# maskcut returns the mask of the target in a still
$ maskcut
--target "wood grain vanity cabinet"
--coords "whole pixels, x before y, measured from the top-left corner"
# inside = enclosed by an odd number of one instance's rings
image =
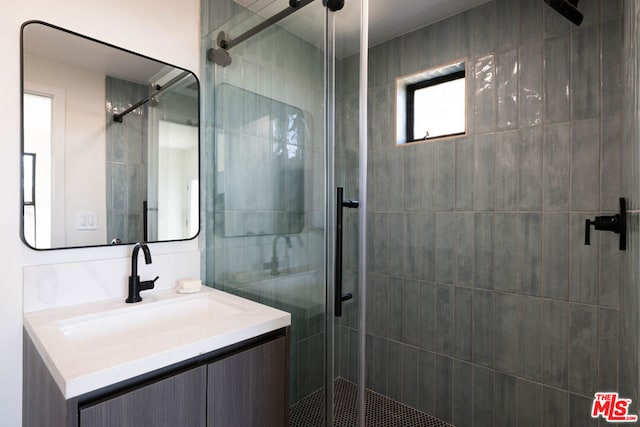
[[[175,426],[206,426],[206,366],[200,366],[152,383],[114,397],[79,408],[79,427],[127,427],[150,426],[164,427]]]
[[[65,399],[28,335],[24,333],[24,359],[23,426],[43,427],[206,427],[275,427],[288,426],[288,381],[289,327],[242,342],[78,397]]]
[[[253,348],[246,350],[209,364],[207,370],[208,379],[207,383],[208,391],[207,413],[209,426],[233,427],[242,426],[279,427],[286,425],[284,420],[288,418],[288,407],[287,384],[283,379],[287,378],[286,367],[280,361],[285,359],[286,346],[282,337]]]

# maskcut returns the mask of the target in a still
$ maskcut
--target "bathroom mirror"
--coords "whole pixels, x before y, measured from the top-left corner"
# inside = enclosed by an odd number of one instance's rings
[[[22,235],[24,243],[35,249],[52,249],[134,243],[138,241],[170,241],[194,238],[199,230],[199,82],[192,72],[81,35],[41,21],[28,21],[21,28],[22,104]]]
[[[247,90],[224,83],[216,86],[215,99],[221,113],[215,116],[216,140],[216,171],[215,178],[216,198],[216,234],[226,237],[254,235],[285,235],[302,232],[305,222],[304,157],[308,152],[309,131],[305,113],[299,108]]]

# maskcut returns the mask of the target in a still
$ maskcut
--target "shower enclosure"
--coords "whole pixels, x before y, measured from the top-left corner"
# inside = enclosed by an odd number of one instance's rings
[[[595,392],[614,392],[632,401],[628,413],[638,415],[638,252],[639,149],[638,112],[638,7],[634,1],[588,0],[568,2],[583,16],[578,27],[547,4],[567,11],[566,5],[538,0],[492,0],[436,19],[426,15],[418,30],[400,26],[392,38],[377,40],[369,47],[368,1],[346,1],[341,11],[329,11],[321,1],[302,1],[303,7],[223,52],[224,41],[236,39],[298,2],[282,1],[203,0],[202,7],[205,132],[204,167],[203,277],[209,285],[292,312],[290,394],[292,425],[381,425],[402,425],[405,408],[418,410],[414,425],[499,426],[603,426],[606,420],[591,417]],[[411,75],[464,62],[466,89],[466,127],[463,135],[398,144],[398,87]],[[620,196],[628,201],[628,250],[619,251],[619,234],[591,230],[590,245],[585,245],[585,220],[618,214]],[[342,269],[336,256],[339,206],[342,205]],[[341,271],[342,292],[336,292],[337,271]],[[337,300],[343,296],[341,317],[336,317]]]
[[[292,314],[291,339],[290,405],[294,405],[308,396],[318,396],[318,403],[301,425],[333,425],[333,385],[336,374],[336,356],[347,350],[336,343],[341,318],[357,331],[363,315],[358,279],[358,243],[361,212],[366,212],[366,194],[359,194],[359,153],[367,154],[358,146],[367,142],[364,121],[359,112],[367,91],[361,91],[360,55],[362,9],[360,1],[267,1],[247,2],[229,1],[203,2],[203,28],[209,29],[203,39],[205,74],[206,147],[207,189],[204,195],[206,208],[204,265],[207,283],[221,289],[283,309]],[[347,349],[354,356],[351,383],[362,385],[363,371],[357,361],[363,354],[358,348],[364,340],[353,332]],[[350,56],[352,75],[340,75],[340,59]],[[344,199],[354,199],[343,208],[336,200],[337,187],[344,188]],[[348,100],[350,107],[343,118],[337,105]],[[336,250],[336,234],[340,229],[344,245]],[[336,304],[336,279],[343,285]],[[335,270],[334,263],[341,263],[344,269]],[[355,399],[351,413],[357,414]],[[338,224],[338,211],[343,213]]]

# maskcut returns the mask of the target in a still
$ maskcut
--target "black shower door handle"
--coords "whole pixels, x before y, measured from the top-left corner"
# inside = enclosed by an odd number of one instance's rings
[[[350,293],[342,294],[342,254],[343,232],[343,208],[346,207],[355,209],[359,207],[359,201],[344,200],[343,195],[345,190],[341,187],[337,187],[336,192],[336,237],[335,260],[334,269],[335,267],[335,307],[334,312],[336,317],[342,317],[342,302],[352,299],[353,295]]]

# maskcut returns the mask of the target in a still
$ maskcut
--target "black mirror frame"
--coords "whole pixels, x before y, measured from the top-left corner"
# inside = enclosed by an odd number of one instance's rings
[[[44,21],[38,20],[28,20],[23,23],[20,28],[20,145],[20,209],[20,239],[28,248],[38,251],[44,251],[101,247],[125,246],[134,244],[137,242],[125,242],[120,244],[114,245],[108,243],[96,245],[55,247],[49,248],[37,248],[28,243],[25,237],[24,228],[24,166],[23,162],[24,146],[24,37],[24,31],[27,26],[31,24],[36,24],[43,25],[92,42],[143,58],[190,73],[194,78],[197,85],[198,93],[197,105],[198,125],[198,178],[200,187],[198,193],[198,230],[194,236],[183,239],[160,240],[147,242],[148,243],[158,243],[187,241],[195,239],[199,236],[201,229],[202,196],[201,187],[202,172],[201,155],[202,130],[201,127],[201,86],[197,75],[193,72],[184,68],[114,45]]]

